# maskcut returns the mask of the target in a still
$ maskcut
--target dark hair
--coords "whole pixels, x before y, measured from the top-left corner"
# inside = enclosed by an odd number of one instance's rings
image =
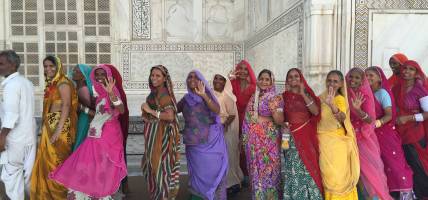
[[[44,58],[43,63],[48,60],[52,62],[57,68],[58,66],[58,65],[56,57],[52,56],[53,55],[48,55],[48,56]]]
[[[17,71],[19,67],[21,62],[19,57],[14,50],[5,50],[0,52],[0,57],[3,57],[4,56],[8,62],[14,64]]]
[[[365,72],[368,71],[372,71],[376,73],[379,77],[381,76],[376,66],[373,66],[369,67],[364,70]]]
[[[259,73],[258,78],[260,78],[263,73],[267,73],[272,80],[272,72],[271,71],[267,69],[264,69]]]
[[[330,71],[327,75],[327,77],[333,74],[337,74],[335,75],[339,76],[340,80],[343,81],[344,79],[344,77],[341,71],[337,70],[334,70]]]
[[[153,66],[150,70],[149,79],[149,85],[153,85],[152,84],[151,78],[150,78],[154,69],[156,69],[160,71],[161,71],[162,74],[165,78],[164,86],[167,87],[167,83],[166,78],[167,80],[167,74],[161,69],[159,68],[162,68],[166,70],[167,70],[165,66],[161,65],[157,65]]]

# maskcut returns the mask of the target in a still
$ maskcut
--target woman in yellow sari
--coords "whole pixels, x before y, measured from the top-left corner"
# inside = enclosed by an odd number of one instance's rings
[[[77,117],[77,106],[78,104],[76,91],[73,84],[65,75],[63,71],[61,62],[59,58],[52,56],[48,56],[43,60],[45,80],[45,90],[43,106],[42,123],[41,131],[42,131],[36,158],[33,169],[31,180],[30,199],[35,200],[55,200],[66,199],[67,195],[67,189],[52,180],[48,179],[48,174],[64,161],[70,155],[75,137]]]
[[[320,155],[319,159],[321,172],[325,194],[325,200],[358,200],[358,196],[356,186],[358,182],[360,171],[358,152],[355,135],[350,119],[350,112],[347,98],[346,87],[343,75],[340,71],[334,70],[328,73],[326,82],[327,90],[320,95],[321,102],[321,118],[318,124],[318,134]]]

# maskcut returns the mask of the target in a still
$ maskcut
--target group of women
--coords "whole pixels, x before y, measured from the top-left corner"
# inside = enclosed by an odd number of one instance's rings
[[[145,122],[146,155],[143,161],[143,167],[151,192],[151,199],[172,199],[178,192],[178,125],[176,115],[181,112],[184,118],[185,126],[182,133],[185,146],[189,175],[189,188],[193,199],[226,199],[230,189],[238,186],[248,178],[252,199],[428,199],[428,148],[426,144],[428,137],[427,123],[428,115],[428,82],[419,65],[399,53],[391,58],[390,63],[395,72],[389,81],[380,67],[370,67],[366,69],[352,68],[345,76],[338,70],[329,71],[326,78],[326,90],[318,97],[310,88],[299,69],[291,68],[286,75],[285,91],[281,94],[276,92],[274,74],[265,68],[256,77],[248,61],[240,62],[232,73],[227,75],[219,73],[212,77],[213,90],[199,71],[194,70],[189,73],[186,80],[188,91],[182,99],[176,103],[169,74],[164,66],[152,67],[149,80],[152,91],[142,106],[143,118]],[[281,151],[285,158],[285,173],[281,173]]]
[[[125,94],[122,86],[120,74],[114,66],[107,64],[102,64],[92,68],[87,65],[79,64],[73,70],[72,81],[65,75],[60,59],[53,56],[48,56],[43,60],[45,80],[45,89],[40,140],[31,178],[30,193],[30,199],[44,199],[48,200],[69,199],[113,199],[112,195],[116,193],[127,174],[124,149],[126,138],[129,114],[127,107]]]
[[[173,91],[173,83],[166,67],[158,64],[150,69],[149,85],[151,91],[141,107],[144,124],[145,153],[141,165],[149,189],[150,199],[175,199],[179,191],[180,142],[182,136],[185,148],[189,177],[188,187],[193,199],[226,199],[229,194],[238,191],[241,184],[247,182],[250,188],[252,199],[415,199],[428,199],[428,193],[428,112],[428,81],[417,62],[408,59],[402,54],[396,54],[389,60],[395,74],[388,81],[380,67],[370,67],[366,69],[352,68],[345,76],[338,70],[330,71],[326,77],[326,90],[319,96],[310,88],[300,70],[292,67],[286,75],[285,90],[282,94],[276,92],[274,74],[265,68],[256,77],[249,63],[243,59],[231,74],[216,73],[211,88],[205,77],[197,70],[191,71],[186,78],[187,92],[181,100],[177,101]],[[77,65],[73,71],[74,84],[64,75],[60,60],[49,55],[44,61],[46,84],[43,108],[42,134],[31,181],[31,199],[111,199],[127,173],[124,152],[128,122],[126,98],[118,71],[112,65],[102,64],[92,68],[86,65]],[[184,128],[180,134],[177,116],[180,112],[184,117]],[[285,158],[285,173],[281,173],[281,156]]]

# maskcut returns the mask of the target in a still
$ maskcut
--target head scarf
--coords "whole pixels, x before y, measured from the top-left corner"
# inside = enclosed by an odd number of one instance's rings
[[[233,88],[231,82],[228,77],[228,76],[222,73],[218,73],[215,75],[219,75],[221,76],[226,80],[224,88],[222,92],[221,93],[222,95],[226,95],[235,102],[237,101],[237,99],[235,95],[233,93]]]
[[[98,104],[102,99],[106,99],[106,102],[110,102],[109,96],[107,92],[104,88],[102,84],[98,82],[97,81],[95,77],[95,71],[98,69],[103,69],[106,73],[106,79],[111,78],[113,78],[112,72],[109,66],[104,64],[99,64],[101,65],[97,65],[92,71],[90,75],[91,80],[93,84],[94,91],[97,96],[96,104]],[[117,97],[123,101],[119,91],[115,85],[113,88],[113,92]],[[110,107],[110,103],[106,103],[104,107],[107,112],[112,112]],[[118,81],[119,80],[116,80],[116,84]]]
[[[57,85],[58,81],[59,81],[63,78],[66,77],[64,72],[63,69],[63,67],[60,58],[55,56],[51,56],[55,58],[55,63],[53,63],[56,67],[57,68],[55,76],[51,79],[51,78],[45,75],[45,86],[46,88],[52,85]]]
[[[92,70],[92,69],[89,65],[85,64],[77,64],[77,66],[80,70],[83,75],[84,76],[86,85],[89,91],[91,96],[93,95],[93,91],[92,82],[90,78],[90,74]],[[68,74],[71,80],[74,74],[73,70],[71,70],[71,72]]]
[[[405,56],[405,55],[401,53],[397,53],[392,56],[390,57],[393,59],[401,65],[408,60],[407,56]]]
[[[241,92],[240,84],[241,80],[239,78],[235,78],[235,79],[231,81],[232,86],[234,95],[237,97],[237,104],[238,110],[241,114],[245,113],[245,110],[249,100],[254,93],[256,89],[257,79],[250,65],[247,61],[243,60],[235,66],[235,72],[237,68],[242,65],[245,65],[248,72],[248,85],[246,89],[242,91]],[[243,119],[240,119],[240,123],[241,123]]]
[[[381,81],[381,88],[382,88],[387,91],[391,99],[392,111],[392,120],[388,123],[395,123],[396,115],[396,109],[394,96],[392,92],[392,88],[391,88],[387,78],[386,77],[383,71],[380,67],[376,66],[373,66],[366,69],[365,72],[369,71],[373,71],[380,77]]]
[[[291,71],[293,71],[293,70],[298,72],[300,78],[300,82],[302,82],[305,88],[306,93],[308,93],[319,109],[321,104],[319,97],[315,95],[314,91],[310,88],[300,69],[296,68],[292,68],[287,72],[286,77],[285,85],[286,84],[288,83],[288,76]],[[288,99],[291,92],[290,91],[286,91],[282,94],[284,101],[287,99]],[[319,114],[316,119],[318,121],[320,116]],[[285,112],[284,113],[285,115]]]
[[[188,75],[186,79],[187,89],[188,93],[183,97],[185,99],[189,106],[193,106],[199,103],[203,102],[203,99],[198,95],[192,91],[187,83],[187,79],[188,79],[191,73],[195,73],[196,77],[201,81],[202,81],[205,86],[205,92],[209,97],[212,101],[218,105],[220,105],[213,91],[210,87],[208,82],[204,77],[200,71],[196,70],[192,70]],[[211,111],[210,110],[211,115],[216,121],[217,123],[221,123],[220,119],[218,114]]]
[[[174,106],[175,111],[176,109],[176,99],[173,91],[173,87],[172,80],[167,68],[165,66],[161,65],[156,65],[151,68],[150,73],[153,69],[157,69],[160,70],[165,77],[165,82],[164,89],[166,89],[169,96],[170,96]],[[150,78],[149,76],[149,86],[151,90],[151,91],[154,95],[157,91],[155,87],[154,87]]]
[[[362,106],[361,109],[368,114],[368,116],[372,119],[376,119],[376,117],[373,92],[372,91],[369,83],[365,75],[365,71],[360,68],[354,67],[348,72],[346,76],[346,81],[348,85],[350,81],[350,77],[351,73],[355,71],[360,73],[362,77],[361,84],[358,88],[352,88],[348,87],[347,92],[348,90],[349,104],[351,104],[352,100],[356,97],[358,92],[362,93],[363,97],[365,98],[364,103],[360,106]],[[359,114],[354,113],[354,109],[351,109],[351,113],[357,115]]]

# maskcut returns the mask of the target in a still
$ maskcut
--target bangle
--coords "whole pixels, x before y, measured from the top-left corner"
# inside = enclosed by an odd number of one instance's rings
[[[114,106],[118,106],[122,104],[122,102],[119,98],[117,101],[112,101],[112,102]]]
[[[362,116],[362,120],[364,120],[368,118],[369,117],[367,113],[366,112],[363,118]]]
[[[162,112],[158,111],[156,112],[156,116],[159,120],[160,117],[160,113]]]
[[[383,124],[383,123],[381,119],[377,120],[375,122],[375,127],[378,128],[382,126]]]
[[[413,115],[413,119],[417,122],[421,122],[424,121],[424,115],[423,117],[422,113],[418,113]]]
[[[84,113],[88,114],[89,112],[89,108],[87,107],[84,108]]]
[[[283,112],[283,108],[278,108],[277,107],[276,112]]]
[[[307,104],[306,103],[306,107],[312,106],[311,105],[315,102],[313,100]]]

